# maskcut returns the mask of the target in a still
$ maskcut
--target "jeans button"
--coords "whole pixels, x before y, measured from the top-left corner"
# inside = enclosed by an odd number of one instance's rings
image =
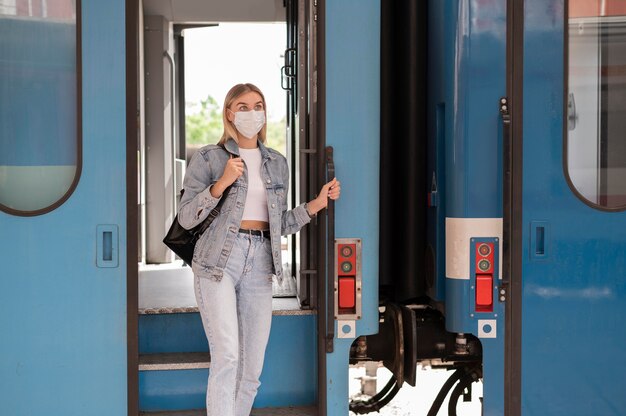
[[[273,208],[275,208],[276,206],[273,202],[271,206]]]

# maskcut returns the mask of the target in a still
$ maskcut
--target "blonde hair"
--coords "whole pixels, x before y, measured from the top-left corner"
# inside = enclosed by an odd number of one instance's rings
[[[257,92],[261,97],[264,109],[267,117],[267,108],[265,98],[260,89],[251,83],[244,83],[233,86],[226,95],[223,108],[223,114],[222,114],[224,130],[221,138],[218,144],[222,145],[230,138],[231,138],[238,142],[237,135],[237,131],[233,123],[228,120],[227,113],[231,104],[240,96],[249,92]],[[258,135],[258,139],[264,144],[266,140],[266,135],[267,123],[265,123]]]

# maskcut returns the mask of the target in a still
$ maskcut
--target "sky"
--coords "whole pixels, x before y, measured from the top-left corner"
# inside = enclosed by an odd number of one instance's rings
[[[284,62],[283,56],[286,45],[286,23],[264,23],[258,24],[228,23],[213,27],[185,30],[185,98],[187,102],[198,102],[210,95],[216,99],[221,108],[227,91],[237,83],[250,82],[258,86],[265,95],[267,104],[268,119],[278,121],[285,116],[285,94],[280,85],[280,72]]]

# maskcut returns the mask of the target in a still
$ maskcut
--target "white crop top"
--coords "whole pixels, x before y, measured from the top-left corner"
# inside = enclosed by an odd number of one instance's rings
[[[267,196],[264,183],[261,178],[261,166],[262,158],[259,148],[251,149],[246,149],[240,148],[240,154],[247,168],[248,178],[248,189],[243,214],[242,220],[253,220],[269,222],[269,218],[267,202]]]

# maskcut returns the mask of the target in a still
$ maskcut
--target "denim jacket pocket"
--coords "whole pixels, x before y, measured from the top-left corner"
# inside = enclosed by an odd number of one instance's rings
[[[286,198],[287,194],[286,190],[283,185],[284,184],[275,184],[273,187],[273,194],[274,194],[277,205],[278,210],[277,210],[279,214],[284,210],[287,208],[287,200]]]
[[[202,266],[206,266],[211,264],[215,264],[216,260],[214,253],[213,255],[214,250],[210,250],[209,245],[216,242],[209,236],[213,235],[217,226],[219,221],[219,217],[214,220],[200,237],[195,246],[194,251],[193,262],[195,262]]]

